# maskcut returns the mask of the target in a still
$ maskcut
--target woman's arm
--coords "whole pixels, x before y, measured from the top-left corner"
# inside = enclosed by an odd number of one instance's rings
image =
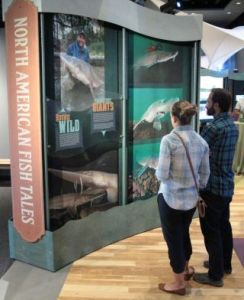
[[[164,138],[163,138],[160,145],[160,149],[158,166],[156,170],[156,176],[159,181],[163,181],[168,179],[169,177],[170,158],[170,148],[168,143],[166,139]]]

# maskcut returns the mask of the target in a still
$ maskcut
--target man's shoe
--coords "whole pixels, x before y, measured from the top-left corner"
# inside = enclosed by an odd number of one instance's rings
[[[206,260],[204,261],[203,262],[203,266],[207,269],[209,269],[209,262],[210,261]]]
[[[232,273],[232,269],[225,269],[224,271],[226,275],[230,275]]]
[[[206,260],[204,261],[203,262],[203,266],[207,269],[209,269],[209,262],[210,261]],[[232,273],[232,269],[225,269],[224,272],[225,274],[230,275]]]
[[[193,280],[197,282],[202,284],[206,284],[217,287],[221,287],[224,285],[223,282],[222,278],[221,280],[214,280],[209,277],[207,273],[195,273],[193,276]]]

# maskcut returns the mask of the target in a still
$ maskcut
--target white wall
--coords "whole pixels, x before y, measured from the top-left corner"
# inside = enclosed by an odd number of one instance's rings
[[[9,147],[9,140],[8,119],[8,107],[7,94],[6,61],[5,39],[4,29],[0,27],[0,60],[1,64],[0,69],[0,159],[8,159],[10,158]]]

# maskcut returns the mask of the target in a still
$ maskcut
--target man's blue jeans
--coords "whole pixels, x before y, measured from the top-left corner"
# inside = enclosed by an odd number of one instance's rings
[[[201,228],[204,238],[205,246],[209,256],[209,270],[208,274],[211,279],[216,280],[221,280],[223,276],[225,270],[231,270],[231,263],[233,247],[233,243],[232,228],[229,220],[230,216],[230,203],[233,197],[222,197],[205,191],[200,193],[202,197],[205,201],[207,205],[206,210],[205,217],[200,219]]]

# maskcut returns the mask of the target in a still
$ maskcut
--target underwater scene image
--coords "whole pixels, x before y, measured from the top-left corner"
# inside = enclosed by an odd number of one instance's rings
[[[157,167],[158,161],[160,142],[163,136],[169,133],[172,129],[170,114],[172,106],[175,102],[183,99],[188,93],[187,76],[188,69],[184,68],[184,64],[190,53],[186,46],[176,43],[159,40],[134,33],[129,33],[128,72],[128,80],[129,92],[128,96],[129,112],[128,137],[129,149],[129,174],[128,178],[129,186],[129,202],[137,200],[145,200],[157,195],[159,184],[156,178],[155,173]]]

